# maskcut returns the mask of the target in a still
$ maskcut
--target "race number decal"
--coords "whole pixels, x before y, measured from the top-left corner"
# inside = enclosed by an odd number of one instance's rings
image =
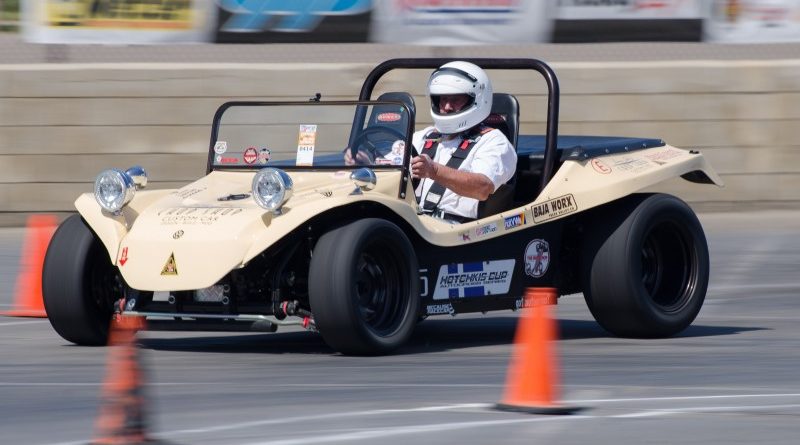
[[[315,146],[317,130],[317,125],[300,125],[296,162],[296,166],[312,166],[313,164]]]

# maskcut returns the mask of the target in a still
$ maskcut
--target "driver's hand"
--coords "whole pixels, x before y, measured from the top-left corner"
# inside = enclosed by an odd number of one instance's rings
[[[436,173],[437,164],[426,154],[422,154],[411,159],[411,170],[412,178],[433,178]]]
[[[361,165],[370,164],[371,162],[368,155],[362,151],[358,150],[355,160],[352,155],[352,149],[348,148],[344,152],[344,161],[346,165]]]

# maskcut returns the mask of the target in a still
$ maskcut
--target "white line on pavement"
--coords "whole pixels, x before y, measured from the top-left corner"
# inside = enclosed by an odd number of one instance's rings
[[[419,407],[404,409],[389,409],[334,413],[304,416],[298,416],[286,418],[256,421],[208,427],[199,429],[183,430],[170,432],[169,435],[204,433],[266,425],[300,422],[341,418],[346,417],[358,417],[388,414],[411,412],[438,411],[464,409],[483,409],[492,405],[484,403],[471,403],[469,404],[462,404],[438,406]]]
[[[663,408],[642,410],[624,414],[608,415],[584,415],[529,417],[486,421],[477,421],[413,425],[363,430],[338,434],[329,434],[251,443],[246,445],[301,445],[313,443],[342,442],[371,439],[403,435],[447,431],[480,427],[487,427],[538,422],[595,419],[618,419],[669,415],[691,412],[723,412],[791,408],[800,408],[800,404],[781,404],[779,405],[747,405]],[[464,403],[459,404],[417,407],[402,409],[387,409],[331,413],[235,423],[201,428],[158,432],[158,437],[172,437],[197,434],[203,434],[272,425],[284,425],[290,423],[300,423],[317,420],[330,420],[343,418],[419,412],[471,410],[487,410],[494,404],[484,403]],[[570,400],[563,403],[567,405],[584,405],[602,403],[670,401],[730,399],[800,397],[800,393],[782,393],[777,394],[753,394],[634,398]],[[78,445],[87,441],[54,443],[49,445]]]
[[[800,397],[800,393],[780,393],[776,394],[750,394],[728,395],[689,396],[660,397],[644,398],[626,398],[604,399],[572,400],[565,401],[565,403],[572,404],[605,403],[632,402],[667,401],[690,400],[702,400],[725,399],[757,398],[782,397]]]
[[[42,319],[40,320],[28,320],[24,321],[8,322],[0,322],[0,327],[11,326],[20,325],[31,324],[40,323],[44,321],[48,321],[46,319]]]
[[[616,415],[609,417],[622,418],[629,418],[642,417],[659,416],[695,412],[693,413],[714,412],[734,412],[760,410],[765,410],[791,408],[800,408],[800,404],[784,404],[782,405],[753,405],[731,406],[694,407],[679,408],[661,409],[650,410],[626,414]]]
[[[596,417],[590,416],[563,416],[561,417],[542,417],[485,421],[475,421],[438,424],[415,425],[375,429],[371,429],[339,434],[327,434],[323,436],[312,436],[263,442],[251,443],[247,445],[300,445],[316,443],[345,442],[360,440],[382,438],[400,435],[439,432],[480,427],[508,425],[513,424],[565,420],[591,419]]]
[[[193,434],[200,434],[219,431],[277,424],[281,424],[351,417],[371,416],[389,414],[431,411],[444,411],[466,409],[487,409],[494,405],[487,403],[469,403],[462,404],[396,409],[391,409],[333,413],[256,421],[208,427],[204,428],[169,432],[168,435]],[[697,400],[746,398],[757,397],[800,397],[800,393],[793,393],[789,394],[757,394],[735,395],[703,396],[671,397],[637,398],[572,400],[563,401],[568,405],[585,405],[593,403],[605,403],[651,401]]]

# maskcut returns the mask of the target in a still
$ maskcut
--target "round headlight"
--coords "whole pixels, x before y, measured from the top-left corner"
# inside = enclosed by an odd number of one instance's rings
[[[135,192],[135,184],[129,175],[122,171],[117,169],[110,169],[102,172],[96,178],[94,189],[94,195],[99,205],[104,209],[112,213],[117,213],[127,204],[132,200]]]
[[[252,194],[258,205],[265,209],[275,213],[279,213],[281,206],[292,196],[293,183],[290,177],[282,170],[271,168],[263,168],[257,172],[252,181]]]

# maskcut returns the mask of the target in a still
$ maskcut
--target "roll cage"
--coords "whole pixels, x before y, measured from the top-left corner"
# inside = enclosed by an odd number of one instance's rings
[[[536,195],[543,190],[553,176],[557,158],[558,120],[560,91],[557,77],[555,73],[545,62],[535,59],[516,58],[512,59],[484,58],[399,58],[387,60],[376,66],[367,76],[362,86],[359,96],[360,101],[369,101],[379,79],[390,71],[397,69],[436,69],[445,64],[457,60],[473,63],[484,69],[513,70],[531,69],[538,72],[543,76],[548,88],[548,103],[543,166],[539,187]],[[365,116],[357,114],[354,120],[354,129],[363,122]]]

